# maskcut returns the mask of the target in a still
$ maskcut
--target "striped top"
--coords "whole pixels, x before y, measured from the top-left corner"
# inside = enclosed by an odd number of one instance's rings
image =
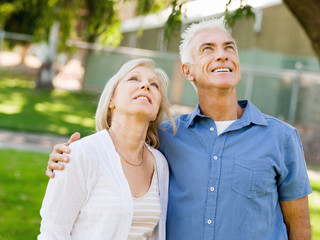
[[[151,235],[158,223],[160,218],[161,212],[160,200],[158,180],[157,173],[156,169],[155,169],[150,187],[147,193],[142,196],[143,197],[135,198],[133,197],[134,210],[131,228],[129,233],[128,240],[146,240],[150,239]]]

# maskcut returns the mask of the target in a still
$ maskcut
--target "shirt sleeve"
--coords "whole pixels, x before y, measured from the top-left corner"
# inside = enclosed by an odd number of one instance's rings
[[[49,180],[45,195],[40,212],[42,218],[40,230],[39,240],[45,239],[46,240],[57,239],[62,240],[71,239],[71,234],[73,225],[86,198],[87,193],[85,186],[83,163],[83,158],[81,153],[81,149],[77,143],[73,145],[70,145],[71,151],[69,163],[65,164],[65,169],[62,171],[55,171],[55,177]]]
[[[288,138],[285,145],[283,152],[283,167],[282,172],[278,180],[278,184],[279,198],[282,201],[289,201],[301,198],[311,193],[312,192],[310,182],[308,177],[304,155],[302,145],[296,128]]]

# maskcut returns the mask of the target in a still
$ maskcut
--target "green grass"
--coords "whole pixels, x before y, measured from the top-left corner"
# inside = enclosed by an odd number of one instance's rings
[[[45,175],[45,171],[48,158],[48,154],[19,151],[12,150],[0,149],[0,154],[1,158],[0,165],[0,240],[16,240],[35,239],[39,232],[41,219],[40,218],[39,212],[44,195],[48,179]],[[320,179],[311,179],[313,191],[309,198],[310,209],[312,230],[312,240],[320,239]]]
[[[312,193],[309,197],[309,203],[310,213],[312,232],[312,240],[319,240],[320,238],[320,179],[311,179],[310,181],[311,183],[313,192]]]
[[[11,130],[42,133],[47,133],[63,135],[69,135],[77,130],[84,136],[93,133],[95,124],[94,121],[94,116],[97,105],[99,94],[88,93],[84,92],[74,92],[58,90],[41,90],[35,88],[35,77],[32,77],[10,72],[0,71],[0,128]]]
[[[35,239],[39,232],[40,222],[40,217],[39,212],[44,195],[48,179],[45,175],[45,171],[48,158],[48,154],[44,154],[1,149],[0,152],[1,157],[0,166],[0,240],[9,240],[13,239],[18,240]]]

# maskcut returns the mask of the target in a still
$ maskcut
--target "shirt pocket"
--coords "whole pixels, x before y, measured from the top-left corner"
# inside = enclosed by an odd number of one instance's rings
[[[232,185],[232,189],[236,192],[241,194],[249,198],[261,197],[268,194],[273,192],[274,188],[276,187],[275,172],[272,166],[271,160],[267,158],[261,159],[254,159],[234,158],[234,164]]]

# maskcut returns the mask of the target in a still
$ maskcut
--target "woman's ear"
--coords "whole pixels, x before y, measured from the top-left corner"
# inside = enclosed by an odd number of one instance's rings
[[[114,110],[115,106],[113,102],[111,100],[108,107],[108,108],[112,110],[113,108]]]
[[[192,68],[192,64],[188,63],[184,63],[186,64],[182,64],[182,72],[185,77],[188,81],[193,82],[194,80]]]

